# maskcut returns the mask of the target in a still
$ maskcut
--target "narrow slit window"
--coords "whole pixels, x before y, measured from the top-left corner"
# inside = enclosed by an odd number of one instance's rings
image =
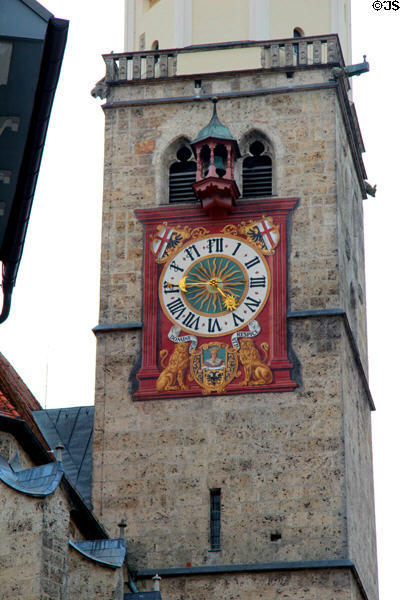
[[[210,550],[220,550],[221,517],[221,489],[210,490]]]

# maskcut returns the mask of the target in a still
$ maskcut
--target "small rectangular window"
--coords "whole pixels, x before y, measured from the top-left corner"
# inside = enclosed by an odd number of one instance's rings
[[[220,543],[221,521],[221,489],[214,489],[210,491],[210,550],[220,550]]]

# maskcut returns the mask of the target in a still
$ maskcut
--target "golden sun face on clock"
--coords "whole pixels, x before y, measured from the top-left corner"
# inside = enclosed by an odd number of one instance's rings
[[[159,296],[162,309],[170,321],[185,331],[199,336],[210,337],[226,335],[244,327],[259,314],[268,299],[271,283],[270,270],[261,252],[242,239],[226,235],[210,235],[185,245],[165,266],[161,275],[159,285]]]

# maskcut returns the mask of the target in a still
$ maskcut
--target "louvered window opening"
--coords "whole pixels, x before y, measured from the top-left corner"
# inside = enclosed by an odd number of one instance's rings
[[[243,197],[249,197],[272,196],[272,164],[265,164],[251,167],[243,166]]]
[[[192,202],[196,201],[196,197],[193,191],[192,185],[196,180],[196,162],[188,159],[192,157],[192,151],[186,146],[182,146],[177,153],[178,162],[173,163],[170,168],[169,181],[169,203],[188,202]]]
[[[193,170],[189,170],[184,172],[175,172],[177,173],[170,172],[169,183],[169,190],[170,194],[169,199],[171,203],[181,202],[196,201],[196,197],[191,186],[196,180],[196,166],[194,166]]]
[[[220,548],[221,515],[221,489],[210,490],[210,546],[211,550],[219,550]]]

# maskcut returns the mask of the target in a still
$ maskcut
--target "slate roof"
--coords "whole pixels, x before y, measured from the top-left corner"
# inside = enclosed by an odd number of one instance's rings
[[[33,411],[33,416],[43,436],[50,447],[54,449],[60,440],[65,447],[62,454],[62,462],[65,473],[73,485],[89,505],[91,505],[91,474],[92,452],[92,439],[94,416],[94,406],[79,407]]]
[[[0,455],[0,480],[10,487],[19,492],[36,497],[44,497],[53,493],[60,483],[63,473],[62,467],[60,463],[54,462],[41,466],[23,470],[17,469],[14,462],[14,467],[7,463]]]
[[[124,561],[126,553],[126,543],[124,539],[110,539],[106,540],[76,541],[69,540],[69,544],[79,552],[88,558],[95,561],[106,565],[115,568],[121,567]]]

